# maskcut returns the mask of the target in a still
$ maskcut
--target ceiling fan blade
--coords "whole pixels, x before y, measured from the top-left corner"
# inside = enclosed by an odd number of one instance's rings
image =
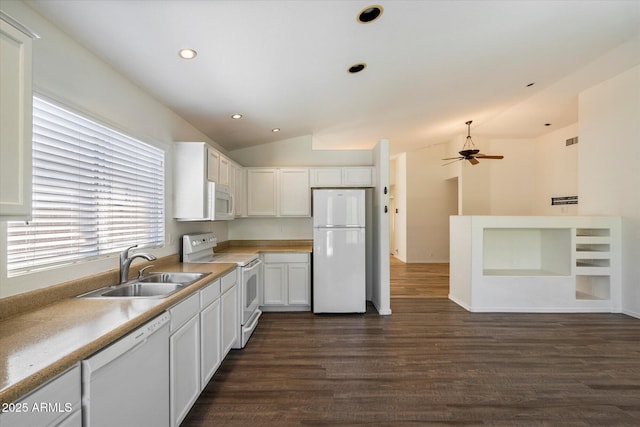
[[[469,162],[473,165],[475,165],[479,163],[479,162],[475,157],[472,157],[468,158]]]
[[[458,156],[458,157],[444,158],[441,160],[460,160],[464,158],[465,157]]]
[[[458,161],[463,160],[463,158],[461,157],[457,158],[455,158],[455,160],[448,162],[442,165],[443,166],[444,166],[454,163]],[[444,160],[452,160],[450,159],[441,159]]]
[[[475,156],[476,158],[489,159],[502,159],[505,157],[501,155],[484,155],[480,154]]]

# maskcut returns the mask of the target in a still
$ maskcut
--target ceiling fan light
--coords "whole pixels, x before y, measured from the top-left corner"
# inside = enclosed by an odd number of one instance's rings
[[[460,156],[458,157],[444,158],[441,160],[454,160],[443,165],[445,166],[454,162],[462,160],[468,160],[471,165],[475,165],[479,164],[479,159],[502,159],[505,157],[501,155],[487,155],[480,153],[480,150],[476,148],[471,138],[470,131],[471,120],[464,123],[468,126],[468,134],[464,143],[461,151],[458,152]]]

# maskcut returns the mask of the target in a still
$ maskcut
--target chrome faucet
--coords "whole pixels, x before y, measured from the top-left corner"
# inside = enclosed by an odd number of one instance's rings
[[[124,283],[128,280],[129,272],[129,268],[132,261],[136,258],[143,258],[149,261],[156,260],[156,257],[150,254],[143,253],[139,253],[129,256],[129,251],[139,245],[134,245],[129,247],[120,253],[120,284]]]

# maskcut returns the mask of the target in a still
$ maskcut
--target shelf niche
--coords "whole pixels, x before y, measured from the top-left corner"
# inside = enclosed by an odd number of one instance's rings
[[[606,300],[610,299],[610,276],[598,276],[576,275],[576,300]]]
[[[484,228],[483,233],[483,275],[488,276],[571,276],[572,230],[568,228]]]

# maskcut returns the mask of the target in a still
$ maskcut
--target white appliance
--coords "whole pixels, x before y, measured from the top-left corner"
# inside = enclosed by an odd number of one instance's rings
[[[313,189],[313,196],[313,309],[314,313],[348,313],[353,312],[362,313],[366,312],[366,198],[364,189]]]
[[[209,182],[209,194],[208,219],[212,221],[219,220],[233,220],[235,216],[235,210],[233,192],[229,186],[218,184],[214,182]]]
[[[257,325],[262,312],[259,308],[259,289],[261,281],[261,261],[257,254],[239,253],[231,253],[215,254],[213,248],[217,246],[217,240],[212,233],[194,235],[183,235],[182,263],[233,263],[237,264],[239,315],[238,323],[239,331],[238,338],[232,348],[237,349],[244,348]]]
[[[166,312],[82,362],[82,425],[87,427],[106,426],[169,426],[169,325],[170,315]]]

